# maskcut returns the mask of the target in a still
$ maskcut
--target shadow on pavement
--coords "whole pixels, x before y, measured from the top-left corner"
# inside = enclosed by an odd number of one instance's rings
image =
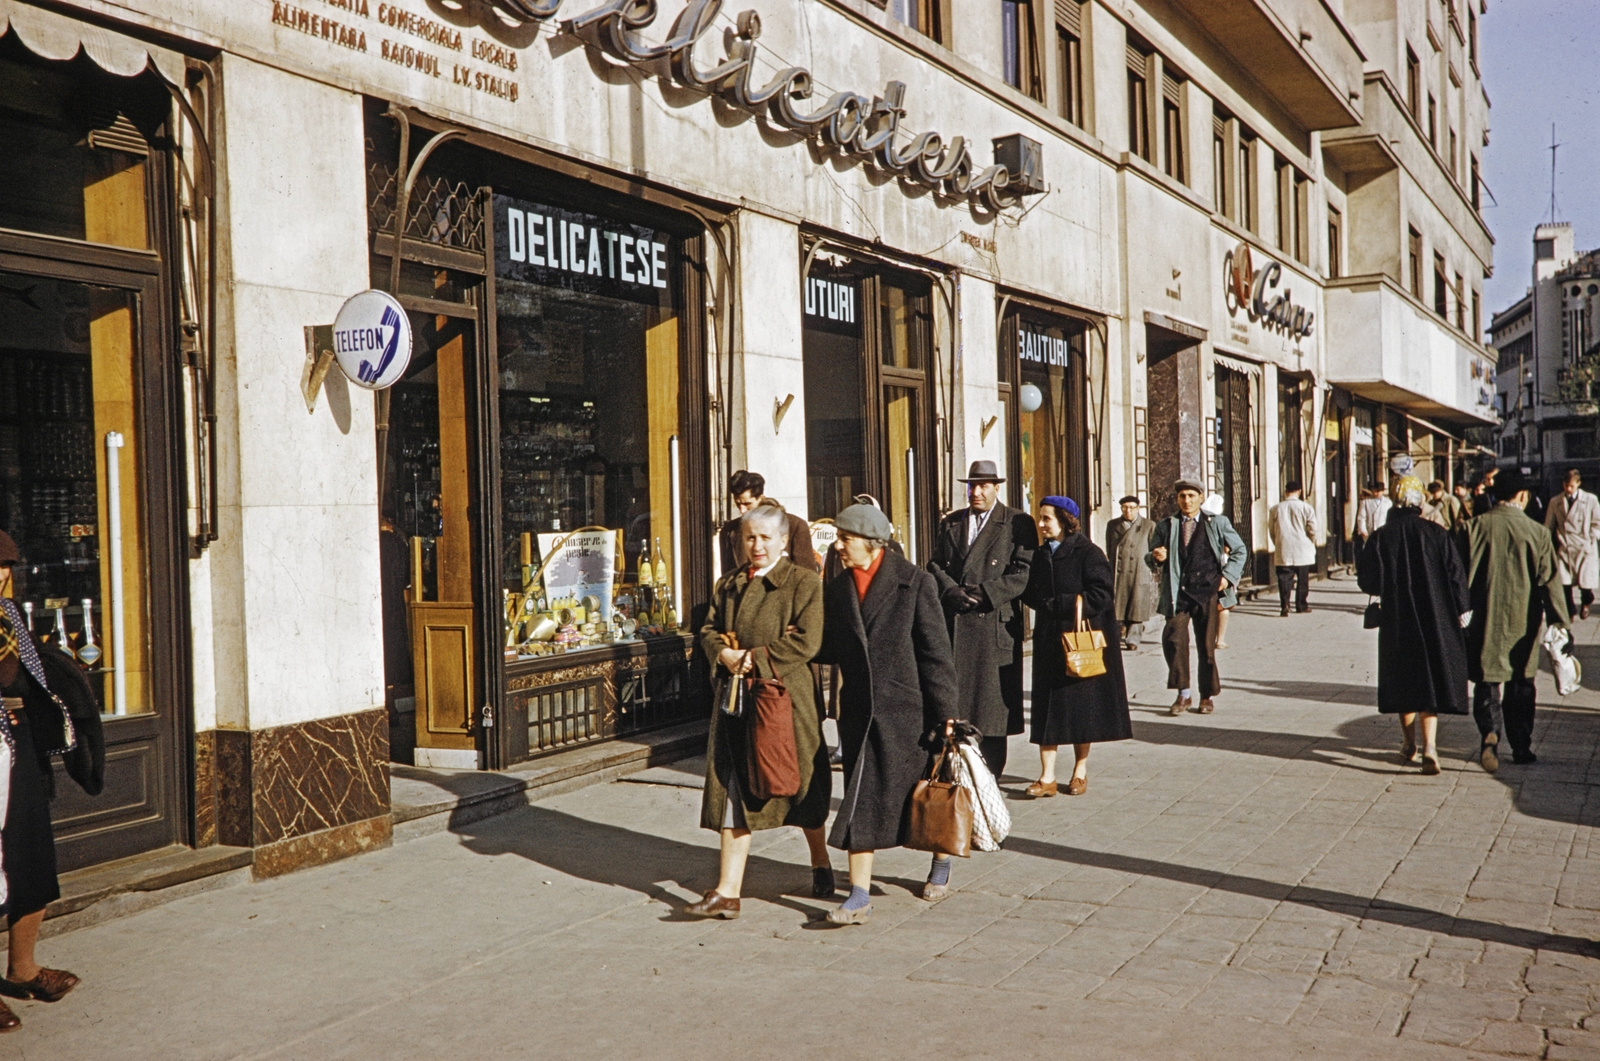
[[[1099,852],[1013,836],[1003,845],[1008,852],[1165,879],[1231,893],[1287,902],[1335,913],[1462,938],[1469,938],[1527,949],[1544,949],[1589,956],[1600,956],[1600,945],[1591,940],[1517,928],[1470,918],[1459,918],[1418,907],[1327,890],[1286,884],[1113,853]]]

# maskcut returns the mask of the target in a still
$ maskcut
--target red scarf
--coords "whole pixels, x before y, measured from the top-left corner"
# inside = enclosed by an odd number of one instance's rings
[[[864,600],[872,582],[881,565],[885,550],[880,552],[867,569],[852,568],[851,573],[855,582],[858,593],[858,600]]]

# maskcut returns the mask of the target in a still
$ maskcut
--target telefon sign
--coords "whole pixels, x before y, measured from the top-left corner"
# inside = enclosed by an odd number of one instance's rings
[[[374,390],[384,389],[398,381],[408,367],[412,352],[413,337],[408,317],[395,298],[386,292],[368,289],[348,299],[340,309],[332,329],[332,351],[343,373],[359,386]]]

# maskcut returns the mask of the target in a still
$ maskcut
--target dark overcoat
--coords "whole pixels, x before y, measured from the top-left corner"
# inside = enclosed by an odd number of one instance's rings
[[[1032,705],[1030,742],[1041,746],[1124,740],[1132,737],[1125,678],[1120,656],[1120,637],[1114,605],[1114,577],[1109,559],[1093,542],[1080,532],[1068,535],[1052,553],[1047,543],[1034,552],[1024,602],[1034,609]],[[1083,614],[1091,626],[1105,635],[1105,675],[1081,679],[1067,673],[1061,634],[1075,628],[1077,598],[1083,596]]]
[[[1106,554],[1112,563],[1114,574],[1114,614],[1119,621],[1130,624],[1146,622],[1156,610],[1157,589],[1153,575],[1144,561],[1149,548],[1149,539],[1156,526],[1155,521],[1141,515],[1130,521],[1119,516],[1108,522],[1106,532]]]
[[[1031,516],[996,502],[976,540],[968,547],[968,509],[959,510],[941,520],[928,568],[938,583],[957,672],[957,705],[960,715],[978,727],[986,737],[1015,734],[1023,732],[1022,660],[1024,633],[1023,608],[1019,598],[1026,587],[1032,550],[1037,546],[1037,530]],[[985,602],[966,612],[960,590],[963,585],[976,589]]]
[[[899,847],[907,836],[910,795],[930,763],[930,750],[922,738],[959,714],[956,707],[957,679],[934,576],[886,550],[864,600],[859,600],[854,578],[847,573],[826,585],[823,648],[817,660],[838,665],[843,675],[838,721],[845,780],[843,797],[828,843],[838,849],[860,851]]]
[[[1371,535],[1357,559],[1358,586],[1366,593],[1380,598],[1381,618],[1378,640],[1378,708],[1381,713],[1467,714],[1468,667],[1466,637],[1459,618],[1471,607],[1464,564],[1449,532],[1411,508],[1392,509],[1386,523]]]
[[[818,829],[825,823],[831,800],[831,775],[809,664],[822,642],[823,604],[820,576],[783,558],[764,576],[752,581],[744,568],[717,581],[705,624],[700,631],[701,645],[718,676],[727,674],[715,661],[724,645],[719,635],[732,630],[743,648],[755,648],[756,673],[771,678],[773,665],[791,695],[801,785],[798,797],[760,800],[749,793],[744,724],[713,709],[709,736],[701,825],[715,831],[723,826],[730,775],[737,778],[746,825],[754,831],[788,825]]]

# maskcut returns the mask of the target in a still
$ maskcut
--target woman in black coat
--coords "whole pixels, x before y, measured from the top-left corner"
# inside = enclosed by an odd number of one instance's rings
[[[835,518],[839,536],[834,546],[847,570],[824,588],[823,646],[816,661],[839,665],[843,675],[837,715],[846,786],[828,843],[849,853],[850,899],[827,915],[834,924],[862,924],[869,918],[872,862],[875,849],[903,846],[908,833],[910,796],[928,768],[930,750],[922,740],[956,715],[956,674],[934,576],[884,548],[893,527],[880,509],[860,504],[848,507]],[[945,894],[951,862],[937,858],[922,897],[935,900]]]
[[[1058,793],[1055,771],[1057,747],[1062,744],[1074,745],[1075,763],[1067,794],[1080,795],[1087,790],[1087,758],[1093,743],[1132,738],[1132,733],[1114,602],[1114,573],[1106,554],[1080,531],[1078,506],[1070,498],[1051,496],[1041,507],[1037,525],[1043,545],[1033,553],[1029,584],[1021,600],[1035,609],[1031,725],[1030,742],[1040,746],[1041,776],[1026,792],[1033,798],[1049,798]],[[1080,595],[1083,615],[1092,628],[1105,634],[1105,674],[1085,679],[1068,674],[1061,634],[1075,629]]]
[[[1401,753],[1403,763],[1420,764],[1425,775],[1440,773],[1436,748],[1437,714],[1468,714],[1468,652],[1460,616],[1471,608],[1468,581],[1461,556],[1447,531],[1421,516],[1424,492],[1420,480],[1408,476],[1397,479],[1392,490],[1395,504],[1385,525],[1371,536],[1356,561],[1360,590],[1380,598],[1381,618],[1378,641],[1378,711],[1399,716],[1404,735]],[[1422,719],[1422,750],[1417,747],[1416,724],[1418,713]]]

